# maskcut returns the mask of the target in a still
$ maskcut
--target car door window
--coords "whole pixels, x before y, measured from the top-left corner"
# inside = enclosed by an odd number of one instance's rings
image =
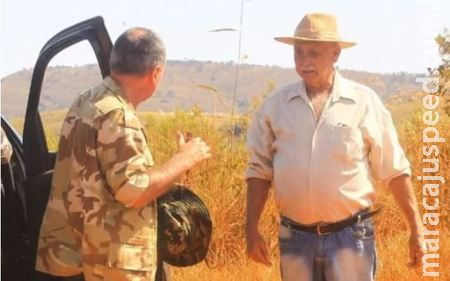
[[[44,76],[39,104],[39,113],[41,117],[44,131],[49,153],[56,152],[58,144],[62,122],[67,111],[75,99],[83,90],[93,86],[102,80],[101,72],[96,60],[95,54],[87,41],[81,41],[57,54],[50,62]],[[75,58],[79,58],[79,61],[88,62],[75,65],[72,63]]]
[[[36,176],[52,170],[55,162],[55,152],[58,141],[60,123],[53,122],[45,123],[48,119],[58,120],[64,117],[59,117],[55,112],[46,114],[47,111],[64,110],[77,96],[81,87],[89,87],[93,81],[77,85],[76,81],[71,81],[64,85],[60,85],[63,78],[56,79],[54,75],[63,70],[57,66],[58,61],[65,61],[65,52],[70,52],[70,49],[77,51],[77,44],[88,44],[84,52],[94,54],[102,77],[106,76],[110,73],[109,60],[112,44],[102,18],[96,17],[70,27],[58,33],[45,44],[40,53],[33,71],[24,122],[23,139],[24,154],[27,176]],[[74,71],[73,75],[81,77],[87,73],[83,71]],[[52,96],[52,89],[58,85],[62,87]],[[74,96],[69,96],[69,91]],[[66,74],[60,74],[62,78]],[[56,64],[52,67],[51,63]]]

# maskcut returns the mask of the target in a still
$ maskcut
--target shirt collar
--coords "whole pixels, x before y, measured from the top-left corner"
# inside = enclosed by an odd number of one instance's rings
[[[355,91],[351,88],[348,82],[348,80],[341,76],[340,71],[339,73],[336,69],[331,94],[331,98],[333,102],[335,102],[342,98],[352,100],[350,101],[356,102],[357,99],[355,95]]]
[[[129,106],[132,110],[135,110],[134,106],[129,102],[127,100],[123,94],[123,92],[119,84],[113,79],[109,76],[108,76],[103,80],[103,84],[115,95],[125,104]]]
[[[338,70],[335,69],[333,84],[330,96],[333,102],[335,102],[342,98],[351,100],[356,101],[355,93],[348,85],[348,81],[343,77],[341,75]],[[289,102],[296,97],[300,97],[307,102],[309,101],[306,90],[303,80],[301,80],[297,85],[294,91],[289,92],[287,96]]]
[[[108,89],[116,94],[119,94],[121,91],[120,86],[109,76],[107,76],[103,81],[103,83]]]
[[[288,102],[297,97],[300,97],[306,101],[307,99],[306,90],[303,82],[302,80],[297,83],[296,84],[294,89],[286,93],[286,97]]]

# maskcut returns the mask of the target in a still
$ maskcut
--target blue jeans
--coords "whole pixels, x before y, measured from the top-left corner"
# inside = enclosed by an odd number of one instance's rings
[[[314,233],[300,231],[281,225],[279,238],[281,258],[281,272],[283,281],[370,281],[374,280],[376,268],[376,254],[374,240],[374,231],[372,221],[368,219],[357,224],[347,227],[340,231],[327,234],[320,236]]]

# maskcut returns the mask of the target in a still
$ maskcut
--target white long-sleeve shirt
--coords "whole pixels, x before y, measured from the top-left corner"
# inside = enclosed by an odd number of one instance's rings
[[[390,114],[374,91],[365,86],[344,78],[336,71],[331,92],[319,119],[315,117],[313,108],[302,81],[283,87],[267,98],[252,122],[247,141],[250,157],[246,178],[257,178],[272,181],[275,191],[276,202],[281,214],[299,223],[308,224],[339,221],[374,203],[375,193],[372,183],[372,176],[382,180],[386,186],[391,179],[402,174],[410,174],[410,165],[399,143],[396,131]]]

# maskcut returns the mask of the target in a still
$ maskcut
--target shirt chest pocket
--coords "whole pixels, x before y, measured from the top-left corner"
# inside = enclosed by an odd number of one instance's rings
[[[363,157],[363,143],[361,131],[357,128],[350,127],[346,126],[331,126],[331,153],[333,156],[335,158],[346,163],[351,163],[355,161],[361,160]]]

